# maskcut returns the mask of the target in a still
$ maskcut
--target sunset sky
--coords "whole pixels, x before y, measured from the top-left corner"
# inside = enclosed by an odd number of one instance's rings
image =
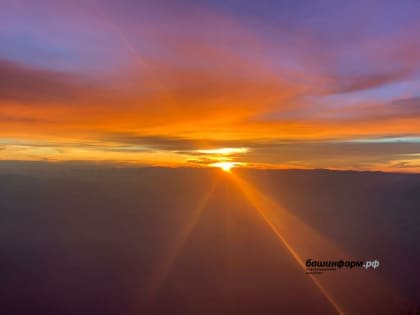
[[[80,1],[42,0],[36,1],[0,0],[0,160],[88,161],[157,166],[204,166],[224,162],[255,168],[318,168],[420,172],[420,1],[272,1],[226,0]]]

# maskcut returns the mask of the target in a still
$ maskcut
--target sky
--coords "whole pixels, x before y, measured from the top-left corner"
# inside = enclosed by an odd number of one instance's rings
[[[0,0],[0,160],[86,161],[155,166],[207,166],[222,163],[259,168],[315,168],[420,172],[420,4],[416,1],[277,1],[222,0],[84,1],[39,0],[34,1]]]

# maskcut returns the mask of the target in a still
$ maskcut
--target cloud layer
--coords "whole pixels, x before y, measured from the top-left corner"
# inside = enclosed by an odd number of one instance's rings
[[[227,6],[225,2],[174,3],[164,1],[146,2],[95,3],[50,1],[42,1],[38,7],[9,1],[0,15],[0,37],[5,43],[0,50],[0,131],[2,159],[99,160],[127,161],[157,165],[199,165],[225,158],[258,167],[308,167],[418,170],[417,157],[419,150],[417,139],[420,135],[419,70],[420,45],[416,39],[418,35],[417,17],[404,2],[396,9],[386,3],[381,7],[366,1],[362,12],[372,12],[371,16],[360,13],[357,4],[344,11],[333,3],[313,7],[309,20],[300,7],[290,4],[288,18],[278,11],[277,4],[264,3]],[[250,148],[246,153],[227,157],[202,154],[199,149]],[[337,18],[328,16],[333,11],[346,19],[351,17],[365,27],[349,26]],[[403,142],[356,143],[351,140],[403,138]],[[392,26],[387,21],[393,9],[395,14]],[[251,8],[259,14],[248,15]]]

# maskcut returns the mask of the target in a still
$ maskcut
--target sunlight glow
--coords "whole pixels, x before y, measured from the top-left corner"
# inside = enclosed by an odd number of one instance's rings
[[[198,150],[199,153],[208,154],[212,154],[229,155],[242,153],[246,153],[250,150],[248,148],[244,148],[242,147],[240,148],[224,148],[214,149]]]
[[[271,200],[265,196],[254,187],[241,178],[236,174],[232,174],[232,177],[236,185],[242,192],[244,196],[261,216],[267,225],[286,248],[291,255],[302,269],[305,270],[305,265],[304,261],[297,251],[281,232],[281,230],[277,225],[273,215],[273,209],[282,215],[282,220],[287,225],[292,226],[302,232],[306,229],[298,228],[297,223],[300,221],[290,219],[295,217],[288,215],[286,210],[279,207]],[[339,314],[344,314],[344,312],[334,299],[324,287],[317,278],[310,274],[309,277],[320,291]],[[315,237],[310,237],[311,239],[315,239]],[[300,225],[301,228],[304,225]]]
[[[149,287],[144,297],[148,303],[153,303],[156,295],[169,274],[176,259],[195,228],[203,212],[206,208],[210,199],[213,195],[216,188],[216,184],[214,181],[210,189],[201,202],[193,209],[183,225],[173,238],[173,242],[169,247],[167,251],[163,253],[161,262],[156,265],[151,277]]]
[[[217,162],[219,163],[215,163],[211,164],[211,166],[220,168],[221,169],[226,172],[231,172],[231,169],[238,163],[232,162]]]

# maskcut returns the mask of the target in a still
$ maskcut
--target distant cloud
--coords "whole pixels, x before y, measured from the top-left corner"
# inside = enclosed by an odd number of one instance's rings
[[[335,93],[343,93],[361,91],[381,87],[388,84],[399,82],[403,79],[406,78],[410,71],[409,69],[400,69],[392,71],[379,73],[370,73],[362,75],[351,76],[335,77],[334,79],[335,83],[332,91]]]
[[[80,79],[75,75],[54,71],[34,68],[29,66],[26,66],[9,61],[0,59],[0,101],[9,101],[27,103],[33,104],[39,102],[56,102],[60,103],[64,101],[66,102],[77,97],[81,88]]]
[[[191,139],[185,139],[187,138],[169,136],[155,135],[144,136],[136,134],[124,133],[114,133],[112,134],[107,134],[100,138],[101,141],[103,141],[126,145],[141,145],[150,149],[161,150],[193,150],[199,147],[199,141],[195,141]]]

